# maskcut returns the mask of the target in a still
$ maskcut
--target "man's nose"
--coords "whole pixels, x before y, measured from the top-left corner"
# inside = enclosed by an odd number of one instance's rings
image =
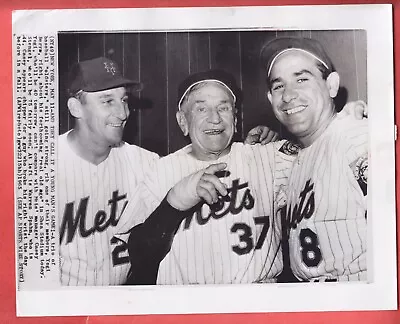
[[[123,121],[127,119],[129,115],[129,109],[127,103],[123,102],[119,102],[121,103],[117,103],[115,107],[115,114],[119,119],[123,120]]]
[[[297,89],[291,86],[286,86],[284,91],[283,94],[283,101],[287,103],[288,103],[294,99],[296,99],[298,95]]]
[[[210,122],[216,124],[220,123],[222,120],[219,112],[218,109],[212,109],[209,111],[208,120]]]

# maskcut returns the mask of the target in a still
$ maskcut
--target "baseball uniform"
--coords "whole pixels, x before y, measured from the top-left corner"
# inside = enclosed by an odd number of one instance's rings
[[[218,284],[264,282],[273,281],[282,269],[281,240],[281,227],[280,220],[274,217],[274,144],[251,146],[233,142],[230,153],[214,161],[200,161],[190,155],[191,145],[160,159],[157,163],[153,180],[148,183],[153,195],[161,199],[171,187],[184,177],[212,164],[223,162],[227,163],[227,168],[218,174],[221,181],[227,185],[228,195],[212,206],[202,203],[195,207],[190,215],[183,220],[175,235],[170,252],[160,264],[157,284]]]
[[[355,120],[350,117],[340,118],[336,117],[322,135],[310,146],[300,150],[293,166],[288,185],[286,215],[287,225],[289,229],[289,244],[291,268],[295,276],[301,280],[320,281],[338,281],[365,280],[367,267],[366,253],[367,247],[367,200],[368,144],[368,120]]]
[[[124,283],[130,266],[126,244],[117,234],[124,234],[135,225],[143,221],[148,213],[139,209],[134,215],[124,213],[127,204],[134,198],[138,183],[148,174],[158,156],[136,146],[124,143],[119,148],[112,148],[107,158],[97,166],[78,156],[71,148],[67,141],[67,133],[59,136],[58,149],[58,206],[60,233],[60,253],[61,281],[62,285],[116,285]]]

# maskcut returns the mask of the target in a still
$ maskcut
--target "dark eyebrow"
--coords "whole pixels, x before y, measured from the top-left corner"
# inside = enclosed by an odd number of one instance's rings
[[[271,85],[277,82],[281,82],[281,78],[279,77],[277,78],[273,78],[275,79],[270,80],[270,83]]]
[[[219,104],[231,103],[231,100],[227,99],[225,100],[221,100]]]
[[[98,97],[101,99],[106,99],[114,97],[110,94],[102,94]]]
[[[107,94],[102,94],[97,98],[102,99],[111,99],[109,98],[114,99],[116,96],[113,94],[109,94],[105,93]],[[120,97],[123,98],[128,97],[128,95],[129,94],[125,93]]]
[[[197,100],[194,102],[195,104],[199,103],[203,103],[206,101],[204,100]]]
[[[312,76],[314,76],[314,74],[310,71],[306,69],[304,69],[298,72],[295,72],[294,74],[295,76],[299,76],[303,74],[308,74]]]
[[[219,100],[221,101],[217,104],[219,105],[229,103],[231,103],[231,100],[227,99],[222,99],[224,100]],[[206,100],[197,100],[193,103],[196,104],[202,104],[206,102]]]

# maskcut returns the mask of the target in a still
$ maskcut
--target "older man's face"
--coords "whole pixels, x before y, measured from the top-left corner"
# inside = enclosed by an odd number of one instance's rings
[[[193,151],[197,157],[206,159],[216,155],[222,155],[229,147],[235,131],[236,122],[234,102],[232,96],[224,86],[212,81],[208,81],[197,86],[198,88],[191,92],[182,106],[184,115],[184,119],[192,144]]]

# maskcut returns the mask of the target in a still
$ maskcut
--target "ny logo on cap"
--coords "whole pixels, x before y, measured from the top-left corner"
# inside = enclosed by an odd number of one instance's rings
[[[109,73],[112,73],[113,76],[117,71],[116,68],[113,63],[114,62],[104,62],[104,66],[105,70]]]

